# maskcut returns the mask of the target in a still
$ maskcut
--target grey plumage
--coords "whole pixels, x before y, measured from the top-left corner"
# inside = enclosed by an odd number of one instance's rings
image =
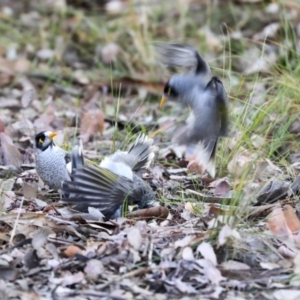
[[[115,218],[121,216],[122,209],[127,205],[136,205],[140,208],[145,208],[155,199],[155,195],[150,186],[139,177],[135,175],[133,171],[149,165],[154,156],[152,144],[153,140],[149,139],[144,135],[140,135],[134,144],[129,148],[128,152],[118,151],[112,155],[104,159],[99,166],[93,166],[89,165],[81,166],[72,169],[71,181],[65,181],[61,189],[63,202],[75,204],[74,208],[79,211],[87,212],[88,207],[94,207],[99,209],[106,219]],[[74,150],[72,153],[72,160],[81,161],[79,153]]]
[[[192,154],[196,156],[199,163],[205,167],[213,178],[215,175],[215,157],[217,142],[219,137],[228,135],[228,98],[224,86],[219,78],[211,75],[211,69],[207,63],[193,47],[187,45],[162,43],[157,43],[156,48],[162,62],[168,66],[184,67],[188,69],[188,73],[178,74],[174,74],[165,85],[161,106],[165,103],[167,99],[181,102],[189,106],[192,111],[186,122],[186,125],[173,136],[172,141],[179,144],[188,146],[186,147],[198,152]]]
[[[69,174],[67,170],[66,165],[70,159],[70,157],[68,153],[59,147],[53,142],[53,137],[57,134],[50,131],[43,131],[36,135],[34,142],[35,157],[36,163],[36,169],[37,173],[44,183],[48,185],[52,188],[56,189],[60,188],[61,184],[64,180],[69,180],[70,178]]]

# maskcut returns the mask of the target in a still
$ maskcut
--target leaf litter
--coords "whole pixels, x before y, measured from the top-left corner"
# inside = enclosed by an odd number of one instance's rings
[[[247,29],[233,25],[227,35],[221,34],[213,24],[204,26],[194,14],[202,15],[201,6],[194,1],[176,4],[166,3],[162,14],[159,4],[148,5],[138,0],[132,2],[139,13],[131,11],[127,1],[107,1],[103,7],[90,1],[84,4],[80,1],[47,1],[48,13],[35,1],[30,1],[29,7],[9,1],[0,4],[2,13],[1,20],[20,17],[15,27],[25,27],[31,35],[25,43],[16,36],[16,45],[3,46],[0,58],[0,162],[0,242],[0,299],[156,299],[205,297],[209,299],[246,299],[249,295],[263,299],[298,299],[300,259],[299,180],[296,167],[286,169],[281,160],[271,160],[262,146],[277,139],[275,129],[289,122],[283,114],[265,111],[267,121],[261,121],[261,131],[250,126],[258,120],[250,118],[257,113],[254,106],[269,102],[269,83],[248,81],[248,76],[255,73],[263,79],[271,73],[273,65],[281,60],[283,49],[275,48],[282,29],[278,18],[279,4],[273,3],[257,8],[254,26],[250,12],[244,10],[246,3],[262,3],[262,1],[235,1],[236,12],[247,24]],[[190,26],[182,12],[191,12],[198,27],[197,33],[206,41],[209,62],[220,68],[228,64],[219,62],[224,45],[231,44],[233,72],[227,77],[232,85],[229,94],[234,101],[232,112],[237,115],[247,108],[241,124],[249,129],[249,142],[241,142],[246,133],[238,126],[230,138],[220,144],[229,157],[218,178],[212,179],[189,167],[189,161],[183,157],[180,147],[168,147],[174,124],[181,120],[182,108],[172,102],[168,104],[168,116],[158,111],[158,98],[168,77],[160,70],[147,46],[149,40],[137,28],[153,30],[156,39],[178,39],[177,27],[167,24],[179,16],[181,26]],[[69,151],[80,136],[84,143],[84,156],[96,161],[115,150],[127,146],[131,134],[142,130],[152,134],[159,149],[157,160],[143,176],[155,190],[161,206],[129,213],[123,218],[104,222],[100,213],[91,207],[87,214],[78,214],[60,204],[58,194],[45,186],[36,176],[32,143],[33,135],[42,130],[60,131],[57,143]],[[87,29],[98,28],[87,8],[92,7],[104,11],[106,33],[96,39]],[[293,144],[287,141],[285,147],[277,147],[274,153],[283,157],[286,150],[294,159],[300,156]],[[61,25],[61,31],[50,41],[49,15]],[[300,135],[295,118],[287,127],[291,135]],[[286,7],[290,20],[298,28],[298,20],[288,3]],[[212,8],[215,13],[226,10],[221,3]],[[264,43],[264,49],[250,43],[250,39]],[[43,36],[43,43],[36,40],[37,32]],[[72,10],[62,18],[61,13],[67,8]],[[130,13],[133,17],[130,25],[126,25]],[[88,19],[85,25],[82,21],[83,15]],[[156,25],[153,18],[162,20]],[[284,77],[279,77],[278,82],[284,82]],[[129,39],[123,42],[122,35]]]

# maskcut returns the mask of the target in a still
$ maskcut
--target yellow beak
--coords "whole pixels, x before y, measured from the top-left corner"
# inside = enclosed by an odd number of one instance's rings
[[[49,138],[52,140],[58,133],[54,132],[52,132],[49,134]]]
[[[168,98],[164,96],[162,96],[160,103],[160,108],[162,108],[165,104],[166,103]]]

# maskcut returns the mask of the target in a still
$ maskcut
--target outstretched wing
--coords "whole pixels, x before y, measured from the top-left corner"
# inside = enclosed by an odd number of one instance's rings
[[[190,46],[185,44],[173,43],[163,43],[159,42],[154,44],[154,47],[159,56],[161,62],[167,66],[182,67],[187,68],[191,72],[195,73],[196,75],[207,76],[211,77],[211,70],[208,64],[200,55],[196,49]]]
[[[76,204],[75,209],[86,212],[89,207],[96,207],[102,212],[107,219],[111,217],[123,203],[129,191],[132,190],[133,182],[124,177],[120,177],[107,169],[86,165],[86,166],[74,169],[72,175],[71,174],[72,181],[64,181],[61,189],[62,197],[62,202],[72,204]],[[69,195],[66,197],[63,195]]]

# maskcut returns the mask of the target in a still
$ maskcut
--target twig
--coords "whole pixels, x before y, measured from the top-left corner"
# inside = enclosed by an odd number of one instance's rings
[[[100,290],[105,288],[111,284],[115,282],[118,282],[122,280],[123,279],[132,277],[145,274],[146,273],[152,269],[153,268],[148,267],[144,267],[144,268],[137,269],[127,273],[117,278],[111,280],[107,282],[100,286],[99,287]]]
[[[14,225],[11,235],[9,243],[11,247],[12,246],[12,242],[17,228],[18,222],[20,217],[21,211],[23,205],[24,199],[24,195],[21,200],[20,208],[17,215]]]
[[[153,240],[153,236],[151,236],[150,239],[150,244],[148,256],[148,265],[151,266],[152,259],[153,255],[153,251],[154,245]]]

